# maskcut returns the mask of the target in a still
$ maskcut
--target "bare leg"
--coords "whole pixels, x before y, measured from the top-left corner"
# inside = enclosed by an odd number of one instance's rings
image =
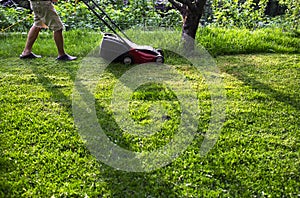
[[[64,47],[64,41],[62,32],[62,28],[61,30],[55,31],[54,30],[53,36],[54,34],[54,39],[57,47],[58,53],[58,54],[57,60],[70,61],[78,59],[76,58],[78,57],[71,56],[66,53],[65,54]]]
[[[54,38],[57,48],[58,52],[58,56],[62,56],[66,54],[64,50],[64,41],[62,33],[62,29],[57,31],[56,32],[55,30],[53,34]]]
[[[32,51],[32,49],[33,45],[37,38],[41,29],[41,28],[34,26],[32,26],[29,31],[28,34],[26,44],[24,49],[22,53],[22,55],[27,55],[31,53]]]

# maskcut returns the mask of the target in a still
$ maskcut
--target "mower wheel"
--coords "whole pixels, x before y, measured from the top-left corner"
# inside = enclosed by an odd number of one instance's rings
[[[155,62],[159,64],[165,63],[164,62],[164,60],[163,56],[157,56]]]
[[[126,65],[134,64],[132,63],[134,62],[132,57],[127,55],[123,57],[123,63]]]

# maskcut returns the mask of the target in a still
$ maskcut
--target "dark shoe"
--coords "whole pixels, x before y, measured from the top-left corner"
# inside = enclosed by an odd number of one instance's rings
[[[30,54],[26,55],[22,55],[21,53],[20,58],[21,59],[29,59],[40,58],[43,56],[37,55],[31,52]]]
[[[56,58],[56,60],[65,61],[70,61],[78,59],[76,58],[78,57],[71,56],[67,54],[60,56]]]

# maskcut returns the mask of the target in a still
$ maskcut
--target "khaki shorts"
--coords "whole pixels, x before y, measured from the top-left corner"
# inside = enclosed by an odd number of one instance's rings
[[[31,3],[31,7],[34,13],[34,26],[42,28],[46,27],[45,26],[45,25],[49,27],[52,31],[55,31],[63,29],[64,27],[61,20],[56,11],[51,1],[30,1]]]

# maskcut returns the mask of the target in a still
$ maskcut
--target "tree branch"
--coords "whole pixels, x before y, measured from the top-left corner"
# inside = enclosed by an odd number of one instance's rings
[[[195,10],[196,8],[194,4],[193,4],[191,0],[174,0],[176,1],[172,0],[169,0],[169,2],[173,4],[171,1],[172,1],[178,4],[181,3],[182,5],[186,5],[190,10]],[[180,6],[181,8],[184,6]]]
[[[182,11],[181,10],[183,6],[179,3],[173,0],[168,0],[178,11]]]

